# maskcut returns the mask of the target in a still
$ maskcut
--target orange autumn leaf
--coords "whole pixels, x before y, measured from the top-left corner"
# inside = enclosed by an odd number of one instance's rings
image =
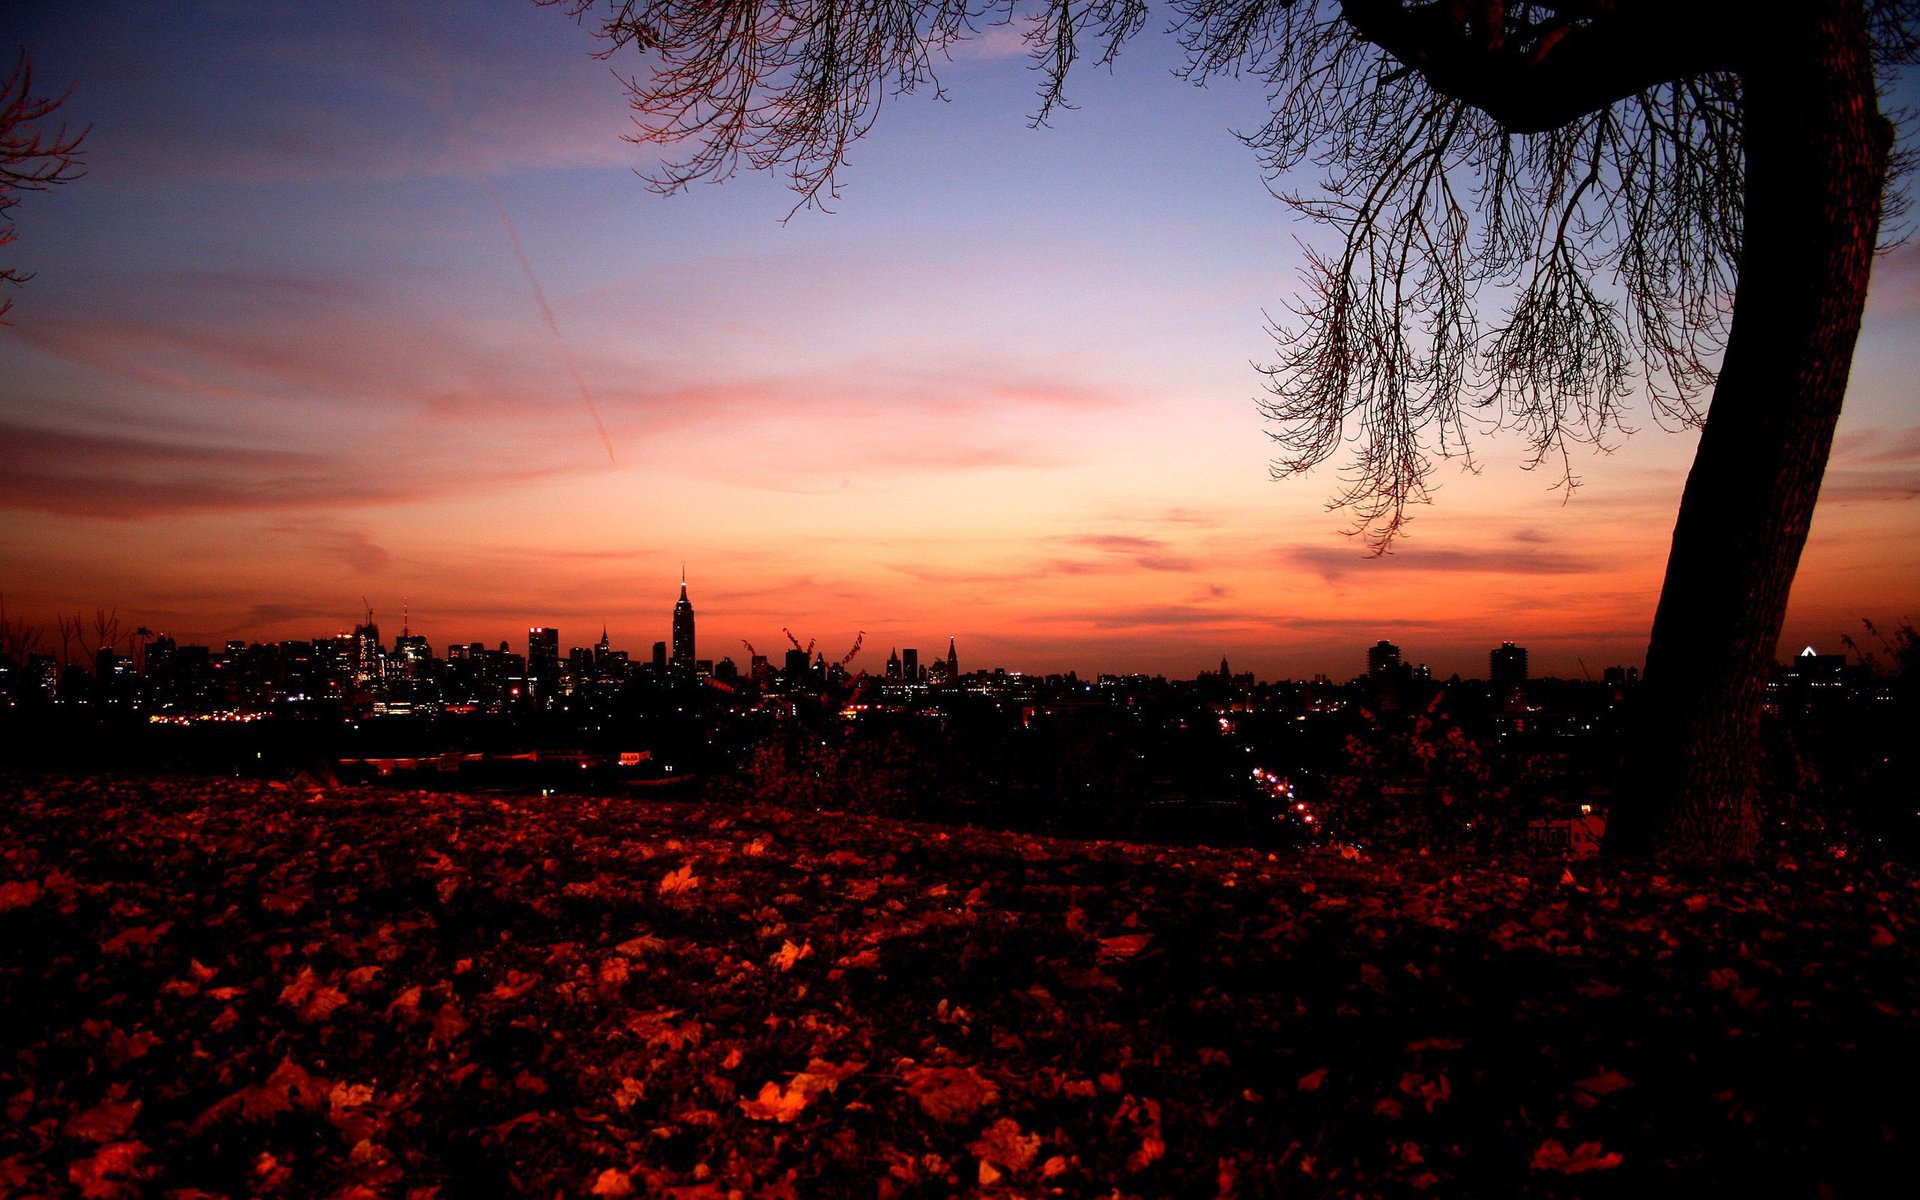
[[[967,1148],[982,1161],[1013,1172],[1022,1171],[1031,1164],[1038,1153],[1041,1142],[1040,1136],[1026,1133],[1014,1118],[1001,1117]]]
[[[189,1128],[197,1131],[226,1118],[237,1115],[248,1121],[264,1121],[298,1108],[305,1111],[318,1111],[327,1101],[330,1085],[325,1078],[313,1076],[287,1056],[262,1084],[248,1086],[218,1102],[201,1114]]]
[[[629,958],[636,959],[642,957],[649,952],[658,951],[666,948],[667,942],[663,939],[651,934],[641,934],[620,943],[614,947],[616,952]]]
[[[1632,1086],[1632,1081],[1616,1071],[1606,1068],[1595,1075],[1577,1082],[1574,1086],[1581,1091],[1596,1096],[1603,1096],[1624,1088]]]
[[[1100,939],[1098,957],[1100,962],[1105,962],[1131,958],[1141,953],[1152,939],[1152,933],[1134,933]]]
[[[128,1131],[141,1107],[141,1101],[137,1100],[127,1104],[108,1099],[68,1119],[63,1129],[70,1136],[103,1143],[119,1140]]]
[[[10,880],[0,884],[0,912],[28,906],[38,901],[44,893],[40,884],[36,881]]]
[[[1556,1139],[1547,1139],[1536,1151],[1530,1164],[1534,1170],[1548,1170],[1571,1174],[1600,1169],[1609,1169],[1620,1165],[1623,1156],[1618,1153],[1605,1153],[1598,1142],[1580,1143],[1571,1153]]]
[[[793,1085],[806,1087],[810,1092],[835,1091],[841,1082],[865,1069],[866,1063],[857,1059],[839,1064],[813,1057],[804,1071],[794,1076]]]
[[[811,1100],[811,1095],[801,1088],[791,1086],[784,1088],[772,1081],[764,1084],[756,1099],[739,1101],[740,1108],[750,1117],[757,1120],[770,1120],[782,1123],[789,1123],[796,1119]]]
[[[163,922],[152,927],[129,927],[101,944],[102,952],[108,954],[128,954],[137,949],[150,948],[172,928],[172,922]]]
[[[337,1009],[348,1002],[346,995],[333,986],[323,983],[310,966],[303,966],[294,981],[281,990],[279,1001],[295,1010],[302,1021],[326,1023]]]
[[[689,864],[667,874],[660,882],[657,892],[662,896],[674,896],[689,891],[698,885],[700,877],[693,875],[691,865]]]
[[[106,1200],[138,1194],[132,1183],[143,1173],[138,1164],[148,1149],[142,1142],[113,1142],[104,1146],[95,1155],[70,1163],[67,1176],[85,1200]]]
[[[783,972],[788,971],[799,961],[812,955],[810,940],[799,946],[788,940],[783,942],[782,948],[769,958],[769,964]]]
[[[790,1123],[818,1095],[836,1090],[841,1082],[865,1068],[865,1062],[857,1060],[839,1064],[816,1058],[810,1060],[806,1069],[796,1074],[785,1087],[771,1081],[764,1084],[756,1098],[738,1102],[743,1111],[754,1119]]]
[[[435,1014],[428,1039],[429,1047],[445,1047],[469,1027],[469,1023],[460,1013],[450,1000]]]
[[[490,998],[498,1000],[505,1000],[518,998],[534,988],[541,981],[537,975],[529,974],[510,968],[489,994]]]
[[[981,1107],[993,1104],[1000,1094],[991,1082],[983,1079],[970,1067],[914,1067],[904,1074],[908,1094],[914,1097],[927,1115],[941,1122],[962,1122],[970,1120]]]

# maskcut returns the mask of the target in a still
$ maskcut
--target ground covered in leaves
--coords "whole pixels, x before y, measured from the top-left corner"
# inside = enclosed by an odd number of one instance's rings
[[[1897,868],[1785,859],[1720,877],[1549,862],[1291,855],[1048,840],[835,815],[622,800],[473,797],[232,782],[12,780],[0,794],[0,1194],[457,1197],[508,1194],[715,1197],[1446,1195],[1885,1194],[1920,1141],[1914,1074],[1920,1054],[1920,890]]]

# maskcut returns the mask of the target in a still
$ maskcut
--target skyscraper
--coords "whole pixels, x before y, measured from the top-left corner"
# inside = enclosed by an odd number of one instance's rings
[[[692,673],[695,667],[695,620],[694,611],[687,594],[684,566],[678,601],[673,609],[670,665],[676,670]]]
[[[1527,649],[1510,642],[1505,642],[1491,651],[1489,657],[1489,679],[1496,697],[1510,710],[1524,709],[1526,682],[1529,675]]]
[[[954,638],[950,635],[948,652],[946,659],[946,678],[950,683],[957,681],[959,674],[957,655]]]
[[[1526,648],[1517,646],[1511,642],[1503,642],[1500,646],[1492,650],[1489,657],[1490,671],[1489,680],[1498,687],[1518,686],[1529,679],[1528,652]]]
[[[558,692],[560,669],[558,629],[551,627],[530,627],[528,638],[527,667],[528,678],[534,688],[534,694],[543,701]]]
[[[1400,648],[1396,645],[1383,639],[1367,650],[1367,672],[1370,677],[1378,678],[1397,673],[1402,663]]]

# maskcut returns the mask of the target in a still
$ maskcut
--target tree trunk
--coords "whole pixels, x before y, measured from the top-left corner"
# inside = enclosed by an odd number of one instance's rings
[[[1879,113],[1861,4],[1828,0],[1771,9],[1753,23],[1764,27],[1743,66],[1744,236],[1728,342],[1706,422],[1682,498],[1646,660],[1637,738],[1608,841],[1627,853],[1663,850],[1696,859],[1738,859],[1753,852],[1761,824],[1756,794],[1761,701],[1842,404],[1872,266],[1892,129]]]

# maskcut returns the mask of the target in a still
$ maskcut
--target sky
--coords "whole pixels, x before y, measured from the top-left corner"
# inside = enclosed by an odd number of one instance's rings
[[[1381,637],[1440,674],[1485,675],[1488,648],[1508,639],[1530,648],[1534,673],[1572,676],[1641,661],[1694,436],[1636,413],[1636,432],[1573,461],[1581,486],[1565,495],[1510,436],[1481,441],[1475,470],[1442,463],[1435,494],[1388,556],[1374,557],[1329,500],[1338,464],[1274,482],[1256,364],[1272,359],[1268,321],[1298,292],[1304,229],[1233,134],[1261,124],[1266,98],[1253,81],[1180,82],[1166,41],[1145,33],[1110,71],[1086,70],[1049,127],[1031,128],[1036,78],[1006,30],[965,48],[939,72],[947,95],[892,98],[852,157],[832,212],[800,211],[777,178],[749,175],[662,198],[637,175],[659,152],[631,144],[626,94],[586,28],[529,2],[26,4],[0,14],[0,50],[29,46],[40,91],[72,90],[61,115],[89,131],[84,179],[21,203],[6,264],[35,272],[0,331],[0,589],[9,618],[40,626],[100,608],[188,643],[332,636],[371,610],[389,636],[407,619],[434,643],[524,641],[529,625],[558,626],[563,647],[609,638],[639,654],[666,636],[684,562],[704,658],[784,651],[783,628],[834,658],[864,632],[860,669],[910,645],[937,654],[955,637],[964,669],[1192,674],[1226,659],[1265,678],[1356,675]],[[1911,240],[1879,261],[1842,423],[1782,637],[1782,654],[1920,614],[1920,251]]]

